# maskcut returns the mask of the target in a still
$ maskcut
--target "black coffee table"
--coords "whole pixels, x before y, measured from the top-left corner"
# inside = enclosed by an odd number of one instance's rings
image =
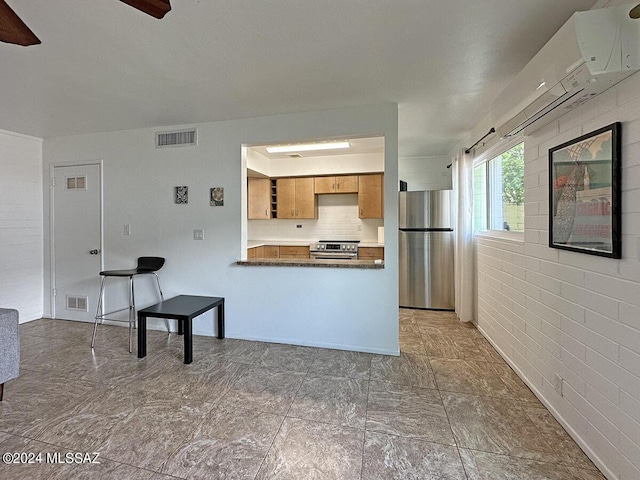
[[[224,297],[215,297],[184,295],[180,295],[138,311],[138,358],[144,358],[146,354],[146,321],[147,317],[174,319],[178,321],[178,335],[184,334],[184,364],[192,363],[193,344],[192,339],[192,319],[215,307],[218,308],[217,339],[224,339]]]

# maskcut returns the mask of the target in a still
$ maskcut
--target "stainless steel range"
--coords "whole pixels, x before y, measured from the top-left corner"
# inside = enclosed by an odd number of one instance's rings
[[[328,240],[321,240],[310,245],[310,255],[312,259],[352,260],[357,259],[358,253],[358,245],[360,242],[356,240],[338,240],[334,241]]]

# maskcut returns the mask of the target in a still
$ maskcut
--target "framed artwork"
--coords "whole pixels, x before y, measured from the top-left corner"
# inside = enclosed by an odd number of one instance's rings
[[[224,206],[224,187],[215,187],[210,189],[210,206]]]
[[[621,123],[617,122],[560,145],[549,150],[549,247],[614,258],[621,258],[621,184]]]
[[[175,203],[178,204],[188,204],[188,187],[186,186],[176,186],[175,189]]]

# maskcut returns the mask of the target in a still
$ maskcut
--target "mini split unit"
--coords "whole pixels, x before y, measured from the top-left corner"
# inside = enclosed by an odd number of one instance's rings
[[[491,117],[499,137],[513,136],[521,133],[526,134],[545,125],[603,92],[640,69],[640,21],[634,13],[636,4],[575,13],[524,68],[492,104]]]

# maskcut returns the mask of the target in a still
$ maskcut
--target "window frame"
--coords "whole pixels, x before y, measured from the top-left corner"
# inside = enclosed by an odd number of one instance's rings
[[[478,166],[485,164],[485,215],[485,230],[474,230],[473,234],[476,236],[482,236],[504,238],[515,240],[524,241],[524,231],[511,231],[491,229],[491,198],[492,192],[490,178],[490,161],[518,145],[522,143],[525,150],[525,138],[521,136],[501,141],[482,152],[472,160],[472,176]],[[526,222],[526,212],[524,218]]]

